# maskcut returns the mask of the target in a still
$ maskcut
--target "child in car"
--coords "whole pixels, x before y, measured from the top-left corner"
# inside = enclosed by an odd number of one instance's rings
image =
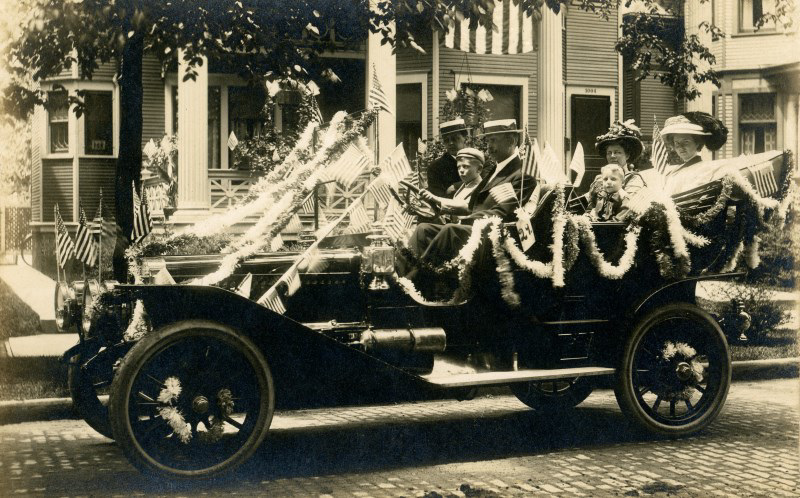
[[[608,164],[601,168],[600,180],[601,182],[601,189],[597,192],[593,192],[591,198],[589,208],[589,215],[592,220],[601,221],[623,221],[630,212],[627,206],[627,200],[629,196],[622,187],[625,174],[622,168],[616,164]]]

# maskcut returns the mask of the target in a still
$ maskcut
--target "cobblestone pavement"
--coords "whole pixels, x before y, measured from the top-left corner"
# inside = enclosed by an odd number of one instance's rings
[[[384,406],[307,410],[277,414],[266,444],[248,464],[225,479],[188,483],[146,479],[129,465],[113,442],[93,432],[81,421],[57,421],[0,426],[0,496],[196,495],[406,497],[592,496],[800,496],[798,446],[798,380],[787,379],[734,384],[722,415],[707,431],[692,438],[669,440],[635,434],[620,412],[610,391],[597,391],[572,414],[558,417],[534,413],[510,396],[482,397],[468,402],[440,401]]]

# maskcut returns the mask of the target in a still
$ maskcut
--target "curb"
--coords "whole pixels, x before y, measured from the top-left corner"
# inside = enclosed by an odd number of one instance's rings
[[[73,408],[71,398],[44,398],[46,399],[23,400],[0,401],[0,425],[19,423],[81,418]],[[732,363],[732,381],[762,380],[798,377],[798,372],[800,365],[800,358],[786,358],[780,359],[738,361]],[[490,391],[499,389],[497,388],[483,388]]]

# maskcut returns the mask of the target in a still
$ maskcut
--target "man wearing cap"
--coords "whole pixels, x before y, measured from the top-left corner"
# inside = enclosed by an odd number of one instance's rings
[[[489,152],[497,163],[495,170],[480,181],[470,197],[468,205],[469,214],[461,219],[459,223],[438,224],[422,223],[417,228],[409,241],[409,248],[425,262],[434,265],[439,265],[453,258],[470,237],[473,222],[478,219],[496,216],[508,222],[512,219],[516,208],[527,201],[536,184],[532,177],[526,176],[524,180],[517,148],[521,131],[517,128],[515,119],[508,119],[485,122],[483,134],[486,138]],[[412,270],[408,275],[412,279],[415,272]]]
[[[459,181],[459,176],[457,171],[456,154],[466,146],[466,142],[468,135],[468,129],[462,117],[440,124],[440,134],[447,151],[429,166],[427,171],[428,189],[433,195],[440,197],[446,196],[448,188],[453,184]]]

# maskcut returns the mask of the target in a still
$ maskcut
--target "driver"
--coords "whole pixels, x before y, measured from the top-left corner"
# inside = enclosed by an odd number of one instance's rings
[[[427,189],[420,192],[420,197],[440,209],[444,214],[451,215],[452,222],[457,222],[460,216],[466,216],[470,214],[469,203],[472,194],[482,179],[481,174],[485,161],[483,152],[474,148],[462,148],[456,155],[458,173],[461,180],[450,186],[447,191],[448,197],[437,196]]]
[[[423,223],[418,226],[409,241],[409,249],[424,262],[434,265],[439,265],[454,257],[467,241],[471,233],[473,222],[478,219],[497,215],[505,221],[509,221],[513,218],[515,209],[526,202],[534,188],[536,183],[533,178],[522,173],[518,147],[521,132],[514,119],[506,119],[485,122],[482,135],[486,140],[489,153],[497,164],[495,170],[480,181],[471,196],[468,204],[469,214],[462,218],[459,223],[438,224]],[[407,269],[402,263],[398,268],[398,273]],[[414,269],[410,269],[407,276],[413,278]]]

